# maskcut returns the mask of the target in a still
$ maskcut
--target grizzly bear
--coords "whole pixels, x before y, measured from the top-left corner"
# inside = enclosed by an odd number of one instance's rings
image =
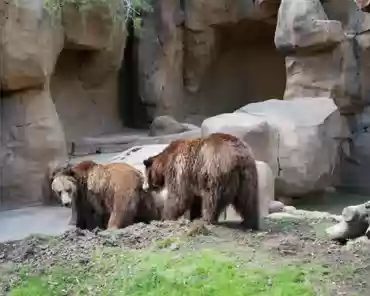
[[[258,177],[256,163],[249,145],[235,136],[223,133],[215,133],[208,136],[190,140],[177,140],[170,143],[162,152],[143,161],[145,167],[146,183],[144,187],[147,190],[157,192],[167,187],[168,194],[163,207],[162,220],[176,220],[189,210],[192,218],[199,216],[207,223],[216,223],[222,211],[231,204],[242,218],[242,224],[247,228],[257,230],[259,226]]]
[[[112,229],[123,228],[134,223],[143,222],[147,223],[153,220],[159,220],[161,216],[161,212],[163,205],[156,197],[143,190],[143,185],[144,177],[141,172],[129,165],[124,163],[112,163],[104,165],[96,163],[92,161],[84,161],[74,166],[69,166],[54,178],[52,186],[53,190],[57,192],[61,202],[66,206],[72,206],[72,217],[75,210],[75,215],[76,227],[91,230],[95,228]]]

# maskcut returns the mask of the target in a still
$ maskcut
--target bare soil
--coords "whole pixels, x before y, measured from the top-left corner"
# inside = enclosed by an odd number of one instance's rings
[[[206,248],[222,248],[239,257],[243,260],[248,260],[254,264],[269,268],[278,267],[281,262],[302,263],[313,263],[322,268],[317,273],[318,286],[325,284],[329,292],[317,295],[370,295],[370,287],[368,283],[370,268],[370,241],[364,238],[352,241],[344,245],[329,241],[325,236],[325,228],[335,223],[333,219],[327,217],[311,219],[274,219],[266,218],[265,224],[262,231],[255,232],[240,230],[238,223],[226,223],[206,227],[198,221],[192,222],[185,220],[161,222],[156,221],[149,224],[136,224],[121,230],[113,231],[84,231],[77,229],[71,230],[58,237],[49,237],[33,236],[23,240],[0,244],[0,295],[3,295],[20,280],[20,270],[25,266],[31,267],[33,274],[42,274],[47,268],[56,264],[67,264],[76,260],[82,264],[88,264],[91,259],[91,254],[96,248],[113,247],[128,249],[141,249],[156,245],[162,248],[170,248],[174,250],[189,249],[194,250]]]

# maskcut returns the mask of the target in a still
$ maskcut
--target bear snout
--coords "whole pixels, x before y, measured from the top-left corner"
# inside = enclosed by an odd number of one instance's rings
[[[62,196],[61,198],[61,202],[63,206],[68,207],[70,207],[72,202],[70,197],[68,196]]]

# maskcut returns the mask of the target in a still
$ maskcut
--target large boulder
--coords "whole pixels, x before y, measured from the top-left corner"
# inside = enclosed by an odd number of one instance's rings
[[[87,9],[80,9],[76,4],[68,3],[62,7],[62,22],[65,30],[66,46],[79,49],[88,50],[100,50],[105,48],[107,44],[111,43],[113,36],[114,21],[111,15],[111,8],[102,2],[103,3],[94,3],[94,5],[89,5]]]
[[[297,50],[308,49],[322,50],[337,44],[344,40],[344,34],[341,23],[339,21],[329,20],[320,1],[321,0],[313,0],[309,1],[303,0],[282,0],[279,8],[277,25],[275,35],[275,43],[278,50],[288,53],[293,53]]]
[[[122,162],[127,163],[138,169],[143,173],[145,172],[145,167],[143,164],[143,160],[151,156],[153,156],[159,153],[169,145],[167,144],[160,144],[156,145],[151,145],[137,146],[127,150],[115,156],[108,160],[108,162]],[[258,173],[259,185],[258,189],[260,202],[260,212],[262,216],[268,216],[269,206],[270,201],[274,200],[274,175],[271,170],[269,166],[265,163],[257,160],[256,164]]]
[[[332,99],[328,98],[298,98],[292,101],[270,100],[259,103],[250,104],[238,110],[233,114],[227,115],[227,118],[222,125],[222,119],[226,115],[220,115],[204,121],[202,127],[203,135],[219,131],[233,134],[247,140],[252,147],[257,159],[271,160],[272,164],[268,162],[271,167],[278,166],[276,170],[273,170],[276,175],[276,193],[285,196],[301,196],[323,190],[332,184],[338,162],[340,143],[337,138],[349,136],[348,126],[345,120],[340,114]],[[255,129],[256,138],[269,138],[268,131],[270,130],[272,134],[277,133],[273,141],[269,142],[272,147],[266,148],[262,145],[253,143],[253,138],[244,136]],[[268,127],[263,130],[255,122],[267,122]],[[271,155],[260,155],[264,153]],[[217,125],[212,126],[216,121]]]
[[[329,19],[320,0],[304,1],[306,0],[282,0],[278,13],[278,19],[274,39],[275,45],[279,52],[286,56],[286,87],[284,95],[284,99],[293,99],[301,97],[328,97],[333,99],[343,112],[348,110],[355,103],[345,88],[349,85],[353,88],[351,83],[353,79],[347,75],[343,75],[343,71],[351,71],[351,64],[349,60],[343,58],[345,54],[350,60],[353,48],[348,50],[344,44],[346,37],[341,22],[337,20],[333,20]]]
[[[221,132],[231,134],[247,142],[251,147],[255,158],[261,161],[268,163],[275,176],[278,174],[278,147],[279,135],[277,130],[273,126],[269,125],[266,119],[262,117],[252,116],[240,112],[238,113],[226,113],[211,117],[203,121],[202,126],[202,135],[207,136],[216,132]]]
[[[160,136],[174,134],[182,133],[190,130],[194,130],[200,128],[192,124],[185,123],[181,123],[176,120],[172,117],[167,115],[162,115],[164,116],[159,116],[155,118],[150,126],[149,131],[149,136]]]

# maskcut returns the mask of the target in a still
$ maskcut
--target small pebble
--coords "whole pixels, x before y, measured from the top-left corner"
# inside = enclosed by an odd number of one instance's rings
[[[291,213],[297,210],[294,206],[285,206],[283,210],[283,212]]]
[[[274,200],[269,202],[269,211],[270,215],[272,213],[282,212],[284,208],[285,204],[280,201]]]

